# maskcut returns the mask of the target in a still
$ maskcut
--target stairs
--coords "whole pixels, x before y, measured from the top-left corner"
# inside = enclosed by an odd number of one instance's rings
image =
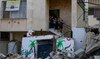
[[[58,31],[53,28],[50,28],[49,31],[59,36],[63,35],[62,34],[62,33]]]
[[[57,30],[53,28],[49,28],[49,31],[57,35],[61,38],[66,37],[71,37],[71,26],[63,22],[63,25],[62,32],[59,32],[62,30],[57,29],[59,30]],[[59,18],[59,20],[64,20],[61,18]]]
[[[54,29],[55,28],[50,28],[49,31],[59,36],[61,37],[59,38],[70,37],[71,37],[71,27],[68,25],[64,24],[63,26],[62,33],[61,32]]]

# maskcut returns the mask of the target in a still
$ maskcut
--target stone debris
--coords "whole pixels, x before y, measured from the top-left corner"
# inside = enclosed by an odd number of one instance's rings
[[[100,34],[98,35],[97,35],[93,32],[88,32],[87,35],[85,43],[86,53],[93,52],[91,51],[96,49],[96,46],[99,50],[100,48],[100,43],[99,45],[100,41]]]
[[[100,56],[94,56],[94,59],[100,59]]]
[[[86,38],[83,39],[87,39],[85,40],[83,48],[80,49],[74,52],[73,54],[71,54],[71,57],[68,57],[68,51],[66,49],[63,49],[63,50],[58,50],[56,52],[53,51],[50,53],[50,56],[48,56],[47,58],[44,58],[44,59],[75,59],[75,57],[78,57],[78,59],[100,59],[100,50],[99,50],[99,52],[97,51],[96,50],[100,49],[100,33],[98,34],[95,33],[95,32],[92,31],[89,31],[87,32]],[[16,53],[14,54],[14,53],[12,54],[10,53],[6,56],[4,54],[0,53],[0,59],[31,59],[27,57],[23,58],[22,56]],[[92,52],[96,51],[95,53],[96,53],[96,55],[95,54],[94,55],[92,54],[92,55],[90,55]],[[35,58],[35,59],[42,59],[42,58]],[[92,27],[92,29],[96,27]],[[88,56],[87,55],[88,55]]]
[[[80,55],[84,53],[84,49],[81,48],[79,49],[76,51],[75,50],[75,54],[77,57],[82,56]]]
[[[6,58],[7,59],[23,59],[22,56],[21,56],[18,54],[11,54],[11,53],[7,55]]]
[[[66,51],[62,50],[63,51],[59,51],[53,52],[53,50],[50,54],[51,59],[70,59],[70,57],[68,57],[68,55]]]
[[[95,35],[93,32],[88,32],[86,37],[85,46],[86,50],[90,49],[95,43],[96,43],[94,39]]]
[[[0,53],[0,59],[5,59],[6,57],[4,54]]]
[[[86,39],[84,45],[84,50],[85,54],[83,55],[87,55],[89,56],[85,56],[89,59],[95,59],[97,58],[92,56],[95,56],[97,54],[99,56],[100,56],[100,38],[99,27],[95,26],[94,27],[90,27],[90,31],[87,32]],[[98,30],[97,31],[97,29],[98,29]],[[98,49],[99,49],[99,50],[98,51]],[[100,59],[100,58],[99,58],[99,59]]]

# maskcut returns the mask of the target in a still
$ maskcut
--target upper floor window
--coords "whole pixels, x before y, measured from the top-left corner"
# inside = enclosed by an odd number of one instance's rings
[[[26,8],[27,4],[27,1],[25,0],[12,0],[14,1],[10,0],[12,1],[4,1],[3,4],[3,18],[12,18],[10,19],[17,18],[26,18],[26,17],[27,9],[26,11],[27,7]]]
[[[89,8],[88,13],[88,15],[94,15],[94,8]]]

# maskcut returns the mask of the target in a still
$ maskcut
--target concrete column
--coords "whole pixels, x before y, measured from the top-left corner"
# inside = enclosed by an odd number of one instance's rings
[[[71,1],[72,7],[71,5],[72,9],[71,7],[72,15],[71,19],[72,17],[72,23],[71,21],[72,28],[77,27],[77,0],[73,0]]]
[[[32,10],[34,11],[33,14],[33,20],[34,24],[33,22],[34,28],[36,30],[40,30],[41,28],[44,32],[44,30],[48,30],[49,24],[48,26],[49,22],[49,11],[48,6],[49,8],[48,4],[48,0],[33,0],[34,4],[33,2],[34,5],[33,6],[34,9]]]
[[[13,34],[14,33],[10,32],[10,41],[13,40]]]
[[[33,15],[33,2],[35,1],[31,0],[27,0],[27,30],[31,30],[32,29],[32,25]]]
[[[27,0],[27,28],[29,29],[38,30],[42,29],[43,30],[48,30],[49,24],[49,11],[48,0]]]

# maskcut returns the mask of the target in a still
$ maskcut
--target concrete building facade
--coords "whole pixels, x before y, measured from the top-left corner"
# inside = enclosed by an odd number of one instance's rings
[[[20,10],[16,12],[17,11],[13,12],[15,11],[6,12],[5,10],[6,2],[9,0],[0,0],[0,41],[4,42],[5,41],[13,40],[14,39],[20,41],[21,41],[21,39],[25,33],[29,30],[40,31],[42,29],[44,31],[48,31],[49,29],[49,20],[50,12],[53,13],[51,12],[56,12],[58,17],[63,20],[65,24],[69,25],[71,28],[78,27],[82,27],[86,26],[83,24],[85,24],[83,20],[83,19],[82,15],[81,17],[79,16],[83,13],[83,10],[82,9],[77,2],[79,1],[77,0],[21,0],[20,9]],[[79,18],[80,17],[80,20],[76,20]],[[2,46],[1,44],[0,46]]]

